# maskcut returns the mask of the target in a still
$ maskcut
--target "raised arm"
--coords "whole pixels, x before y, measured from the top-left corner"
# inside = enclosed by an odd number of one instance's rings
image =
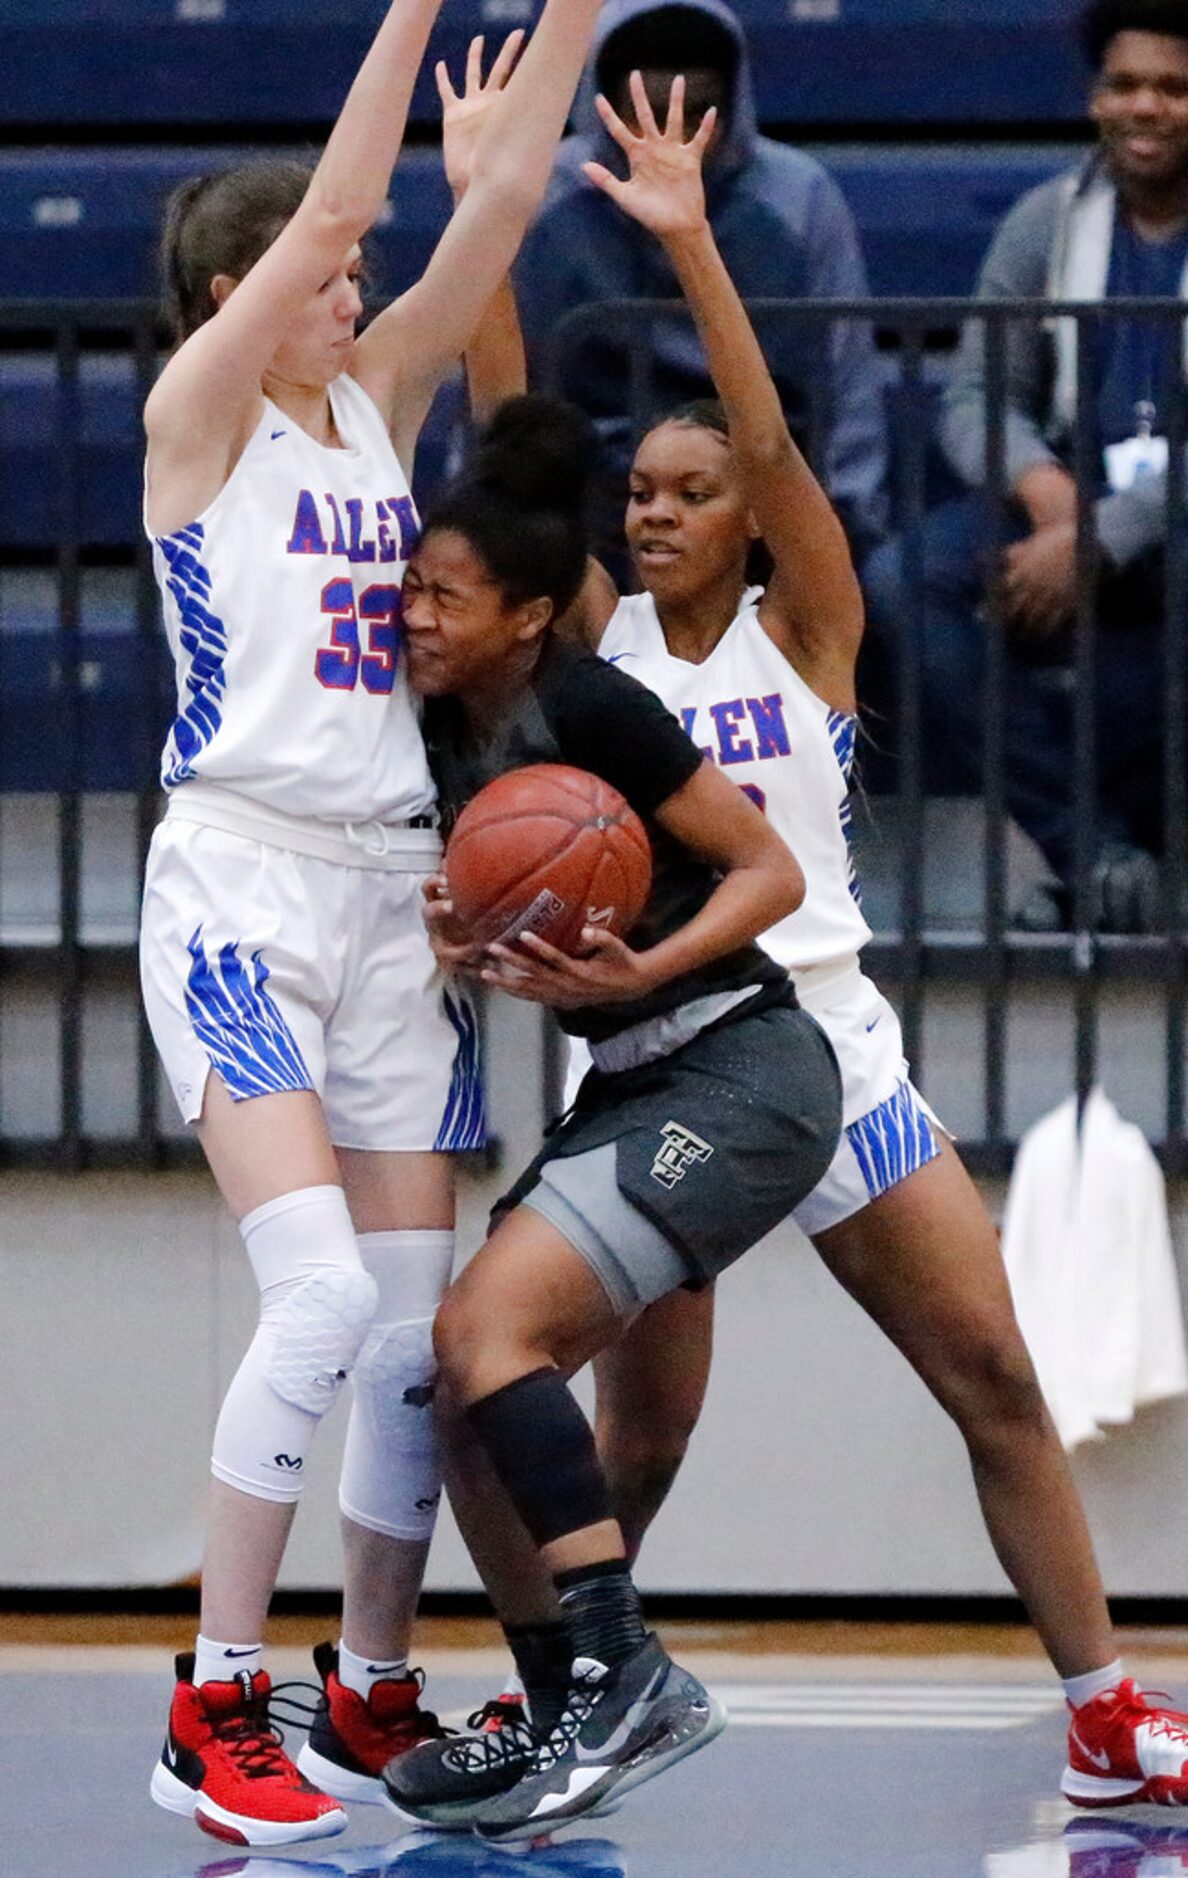
[[[470,183],[475,147],[489,108],[509,78],[524,37],[524,29],[515,29],[506,39],[485,82],[482,75],[483,36],[475,37],[469,46],[463,91],[456,93],[444,61],[437,63],[435,75],[442,106],[443,161],[456,208]],[[504,276],[467,347],[464,358],[471,415],[476,424],[486,422],[502,402],[527,390],[527,369],[523,338],[510,276]]]
[[[397,441],[407,435],[410,420],[461,357],[508,270],[531,218],[544,196],[555,152],[582,70],[599,0],[547,0],[545,11],[511,79],[492,104],[475,149],[472,180],[421,281],[381,314],[358,343],[353,371],[387,415]]]
[[[200,508],[203,483],[210,484],[205,500],[216,494],[259,414],[261,378],[302,304],[346,266],[352,249],[380,213],[402,139],[413,84],[441,0],[394,0],[356,77],[299,208],[241,282],[221,281],[219,311],[187,339],[166,366],[147,403],[146,422],[150,444],[150,481],[169,472],[171,456],[184,455]]]
[[[844,531],[824,492],[790,436],[777,393],[745,309],[722,260],[707,217],[700,165],[714,125],[711,111],[689,142],[683,138],[684,79],[674,79],[665,130],[658,128],[637,72],[630,81],[640,131],[632,132],[602,97],[597,105],[606,129],[627,155],[631,173],[625,182],[595,162],[584,165],[586,174],[626,212],[657,235],[673,265],[696,322],[714,382],[727,414],[732,448],[755,519],[776,567],[759,614],[765,627],[816,691],[843,709],[852,705],[854,663],[863,626],[862,600]]]

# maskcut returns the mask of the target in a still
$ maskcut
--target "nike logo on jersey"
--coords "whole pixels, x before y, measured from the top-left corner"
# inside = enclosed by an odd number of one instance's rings
[[[1091,1763],[1102,1771],[1107,1771],[1111,1765],[1109,1753],[1105,1750],[1097,1751],[1091,1750],[1080,1737],[1074,1725],[1069,1729],[1071,1738],[1079,1750]]]
[[[270,440],[274,441],[284,437],[288,434],[286,430],[282,429],[271,431]]]
[[[621,651],[608,657],[606,662],[612,665],[615,665],[625,658],[638,656],[633,651]]]
[[[881,1017],[877,1017],[865,1026],[866,1031],[868,1034],[873,1031],[881,1020]]]

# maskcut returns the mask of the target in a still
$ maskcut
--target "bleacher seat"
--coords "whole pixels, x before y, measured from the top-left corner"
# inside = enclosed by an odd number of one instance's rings
[[[0,152],[0,238],[7,254],[2,296],[16,299],[151,298],[156,290],[156,246],[164,202],[176,184],[211,167],[244,160],[246,150],[65,150]],[[822,147],[817,153],[839,181],[856,218],[874,292],[882,295],[957,294],[972,291],[978,264],[1002,215],[1023,192],[1075,159],[1076,151],[1061,145],[896,148],[866,145]],[[421,274],[451,210],[438,149],[422,147],[406,151],[394,173],[385,218],[372,234],[377,288],[386,295],[401,291]]]
[[[382,0],[344,8],[338,0],[8,0],[5,9],[5,79],[0,91],[0,124],[29,126],[87,122],[98,125],[301,124],[327,122],[335,115],[382,11]],[[760,113],[765,121],[805,123],[1050,123],[1083,117],[1085,80],[1069,25],[1075,0],[735,0],[753,49]],[[443,55],[458,66],[472,32],[496,34],[536,17],[540,0],[451,0],[437,25],[413,100],[413,119],[435,124],[440,111],[432,76],[432,58]]]
[[[191,148],[10,150],[0,153],[0,239],[6,256],[0,297],[16,299],[67,298],[117,299],[154,297],[157,291],[156,250],[164,203],[172,190],[188,178],[260,154],[255,150],[223,147],[213,150]],[[398,292],[419,276],[450,213],[450,199],[437,147],[407,149],[394,171],[386,214],[374,232],[377,284],[387,295]]]
[[[931,147],[826,146],[815,151],[839,184],[853,214],[866,261],[872,294],[889,297],[969,295],[974,291],[980,264],[1001,220],[1018,197],[1076,161],[1078,149],[1062,145],[987,146]]]
[[[825,124],[1043,124],[1077,121],[1085,116],[1086,77],[1075,39],[1076,0],[733,0],[747,32],[753,62],[760,119],[766,123]]]
[[[5,78],[0,90],[0,124],[30,126],[87,123],[98,125],[303,124],[329,123],[335,117],[385,8],[383,0],[362,0],[345,7],[340,0],[5,0]],[[433,60],[444,56],[459,70],[471,35],[482,30],[496,35],[528,22],[540,8],[531,0],[451,0],[434,30],[413,98],[412,120],[436,124],[441,111],[433,78]]]

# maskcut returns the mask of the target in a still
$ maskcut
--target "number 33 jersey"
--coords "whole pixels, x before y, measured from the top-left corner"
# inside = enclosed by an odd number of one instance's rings
[[[402,658],[401,579],[418,530],[410,491],[381,414],[365,391],[346,375],[328,387],[341,449],[320,445],[266,398],[259,423],[226,484],[199,519],[169,535],[152,537],[153,561],[176,670],[178,704],[162,757],[162,783],[171,792],[193,779],[215,783],[290,815],[346,822],[405,820],[431,808],[434,794]]]

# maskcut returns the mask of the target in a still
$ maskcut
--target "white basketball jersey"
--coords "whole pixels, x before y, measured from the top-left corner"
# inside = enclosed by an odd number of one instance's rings
[[[434,793],[401,653],[401,579],[419,527],[410,492],[383,419],[369,396],[347,375],[328,387],[342,449],[322,446],[270,402],[227,483],[199,519],[170,535],[153,538],[153,560],[177,676],[177,713],[162,756],[162,783],[170,791],[197,777],[293,815],[339,821],[403,821],[432,807]]]
[[[799,860],[807,881],[802,907],[762,935],[763,947],[787,969],[801,969],[860,949],[869,937],[849,850],[849,784],[857,727],[854,715],[833,710],[809,688],[763,630],[756,611],[762,588],[746,592],[737,615],[709,657],[699,664],[686,663],[669,653],[652,597],[647,593],[621,599],[599,644],[599,654],[652,689],[680,720],[695,744],[756,801]]]

